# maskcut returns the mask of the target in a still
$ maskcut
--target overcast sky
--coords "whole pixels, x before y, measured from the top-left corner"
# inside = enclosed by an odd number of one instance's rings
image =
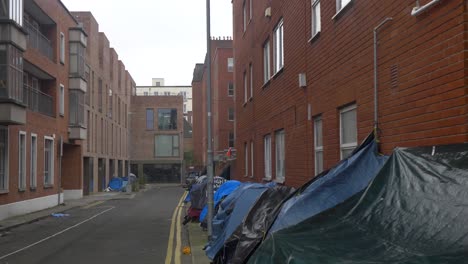
[[[138,86],[151,85],[151,78],[156,77],[165,78],[165,85],[190,85],[195,64],[203,62],[206,51],[206,0],[200,0],[62,0],[70,11],[91,11],[99,24],[100,30],[105,33],[110,41],[110,45],[116,49],[120,60],[122,60]],[[232,7],[231,0],[211,0],[211,36],[232,36]]]

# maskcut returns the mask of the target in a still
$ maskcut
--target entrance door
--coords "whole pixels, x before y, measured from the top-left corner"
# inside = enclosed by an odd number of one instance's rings
[[[83,194],[85,195],[89,195],[90,191],[90,184],[89,186],[91,176],[90,165],[90,158],[88,157],[84,157],[83,164]]]
[[[103,159],[99,159],[98,162],[98,191],[103,191],[106,187],[106,173],[105,160]]]

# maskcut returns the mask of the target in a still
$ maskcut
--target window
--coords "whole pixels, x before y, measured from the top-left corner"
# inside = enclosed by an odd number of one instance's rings
[[[158,126],[159,130],[176,130],[177,128],[177,109],[158,109]]]
[[[247,27],[247,18],[248,20],[247,11],[246,0],[244,0],[243,5],[243,32],[245,32]]]
[[[156,86],[161,86],[161,82],[156,82]]]
[[[59,97],[60,95],[59,100],[60,100],[59,103],[59,113],[62,117],[64,115],[65,105],[64,107],[65,101],[64,103],[65,98],[64,91],[64,87],[61,83],[60,85],[59,90]]]
[[[234,59],[232,58],[228,58],[228,61],[227,66],[228,72],[233,72],[234,66]]]
[[[187,113],[187,108],[186,104],[183,104],[183,112],[186,113]]]
[[[179,136],[177,135],[156,135],[155,138],[155,156],[158,157],[178,157],[179,155]]]
[[[248,160],[249,162],[248,155],[248,144],[246,143],[244,143],[244,158],[245,172],[244,176],[247,177],[248,175]]]
[[[229,134],[229,148],[234,148],[234,132],[230,131]]]
[[[148,96],[148,92],[144,92],[144,94],[143,92],[144,96]]]
[[[23,0],[3,0],[1,1],[0,10],[0,18],[3,19],[10,19],[14,21],[19,25],[23,25]]]
[[[99,78],[98,81],[98,111],[102,113],[103,99],[103,83],[101,78]]]
[[[9,146],[8,137],[8,127],[2,126],[0,126],[0,191],[3,191],[8,190],[8,144]]]
[[[253,98],[253,67],[251,63],[249,66],[249,74],[250,74],[249,78],[250,94],[250,98]]]
[[[321,30],[321,19],[320,4],[320,0],[311,0],[312,2],[312,20],[311,18],[312,24],[312,37],[313,37],[318,34]]]
[[[165,97],[166,96],[170,96],[172,94],[169,92],[164,92]]]
[[[249,0],[249,17],[251,21],[253,17],[253,0]]]
[[[234,121],[235,116],[234,111],[234,109],[233,108],[229,108],[228,111],[228,120],[230,121]]]
[[[146,109],[146,129],[149,130],[154,130],[154,110],[152,109]]]
[[[254,143],[255,142],[251,141],[250,148],[251,165],[251,176],[253,179],[254,175]]]
[[[234,96],[234,86],[232,82],[229,82],[228,87],[228,96]]]
[[[53,184],[54,174],[54,139],[49,137],[45,137],[44,148],[44,184],[45,186],[49,186]]]
[[[85,71],[85,47],[80,43],[71,42],[69,45],[70,49],[70,55],[69,53],[70,59],[69,64],[70,70],[70,74],[74,76],[75,77],[84,77]]]
[[[60,33],[60,61],[63,65],[65,62],[65,36],[61,31]]]
[[[271,163],[271,135],[267,135],[265,136],[264,137],[264,153],[265,179],[270,180],[271,180],[272,176]]]
[[[315,163],[315,171],[316,175],[322,172],[323,170],[323,135],[322,118],[318,117],[314,119],[314,143]]]
[[[264,44],[263,48],[263,52],[264,76],[264,83],[267,83],[269,80],[271,75],[270,70],[270,42],[268,41]]]
[[[276,73],[282,69],[284,65],[284,54],[283,27],[283,20],[281,20],[276,27],[274,31],[274,45],[273,43],[274,49],[274,69],[275,73]]]
[[[357,145],[357,124],[356,109],[356,105],[350,105],[352,106],[345,107],[340,110],[340,143],[341,159],[344,159],[350,156],[353,151]]]
[[[347,5],[352,1],[350,0],[336,0],[336,4],[337,14],[340,11]]]
[[[84,92],[80,90],[70,90],[69,93],[69,124],[72,126],[85,127],[85,120],[84,99]]]
[[[244,103],[247,103],[248,99],[248,93],[247,74],[244,70],[243,77],[244,93]]]
[[[37,187],[37,135],[35,134],[31,134],[31,151],[30,156],[31,154],[30,163],[30,187],[34,189],[35,188]]]
[[[19,163],[18,161],[19,166],[18,171],[19,179],[18,186],[19,190],[25,190],[26,186],[26,132],[20,131],[19,134],[19,147],[18,151],[19,155]]]
[[[158,92],[156,91],[152,93],[155,95],[153,96],[158,96]]]
[[[0,63],[1,67],[0,76],[0,98],[12,99],[18,102],[23,102],[23,60],[23,56],[22,52],[18,49],[11,45],[6,45],[2,44],[0,47]]]
[[[285,135],[284,130],[280,130],[275,133],[275,137],[276,143],[275,141],[276,150],[275,155],[276,153],[276,180],[280,182],[284,182],[285,178]]]

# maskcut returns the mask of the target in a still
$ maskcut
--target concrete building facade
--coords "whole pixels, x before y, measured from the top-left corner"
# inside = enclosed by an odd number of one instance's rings
[[[377,113],[378,132],[382,152],[388,154],[396,147],[422,146],[468,142],[468,100],[466,63],[467,19],[467,2],[460,0],[443,1],[435,5],[427,5],[432,1],[419,1],[419,7],[412,1],[391,1],[377,2],[341,0],[331,1],[233,0],[235,81],[236,89],[236,140],[238,173],[234,176],[239,180],[269,181],[273,180],[291,186],[300,186],[322,170],[329,168],[345,157],[374,129],[374,113]],[[380,25],[377,31],[377,55],[374,59],[374,30]],[[374,83],[374,62],[377,66],[377,82]],[[377,100],[374,100],[374,84],[378,87]]]
[[[131,150],[131,171],[140,177],[145,177],[148,182],[159,183],[180,183],[182,179],[184,164],[184,127],[183,106],[183,96],[131,96],[131,115],[130,122],[132,127],[130,140]]]

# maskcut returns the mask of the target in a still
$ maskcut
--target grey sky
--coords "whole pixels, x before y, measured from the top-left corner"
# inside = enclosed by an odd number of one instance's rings
[[[206,0],[134,0],[130,1],[120,0],[61,0],[70,11],[91,11],[100,25],[100,31],[105,32],[110,41],[111,46],[115,48],[119,56],[133,77],[137,85],[151,85],[151,78],[156,77],[165,78],[166,85],[191,85],[193,70],[195,63],[203,62],[206,51],[206,31],[205,16]],[[211,0],[211,14],[212,36],[232,36],[232,7],[231,0]]]

